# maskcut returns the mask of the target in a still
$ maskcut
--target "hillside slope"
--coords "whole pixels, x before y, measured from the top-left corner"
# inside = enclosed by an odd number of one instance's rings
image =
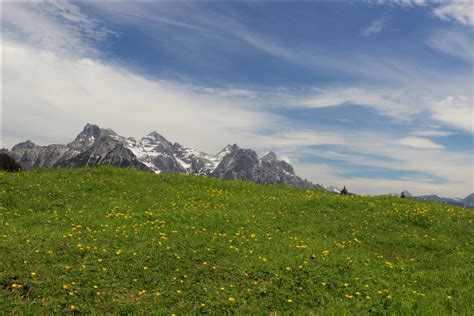
[[[105,313],[181,314],[186,313],[263,313],[292,311],[333,315],[346,313],[415,314],[437,315],[454,313],[467,314],[473,309],[474,213],[470,210],[434,203],[391,197],[340,196],[322,191],[274,185],[265,185],[173,174],[156,174],[127,169],[101,167],[93,169],[42,169],[26,172],[0,175],[0,309],[12,314]]]

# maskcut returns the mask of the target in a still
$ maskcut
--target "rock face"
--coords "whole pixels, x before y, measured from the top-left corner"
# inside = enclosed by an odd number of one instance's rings
[[[248,149],[241,149],[235,144],[229,145],[222,150],[217,156],[222,157],[216,167],[210,173],[210,175],[221,179],[240,180],[250,181],[260,183],[279,183],[304,187],[313,187],[313,184],[296,176],[291,165],[282,160],[278,160],[275,154],[271,152],[260,158],[255,151]]]
[[[255,151],[248,149],[242,149],[235,144],[227,146],[216,155],[211,155],[188,148],[176,143],[172,143],[156,132],[152,132],[138,140],[121,136],[110,129],[103,129],[95,125],[87,124],[75,140],[65,145],[37,146],[29,140],[16,145],[10,150],[2,150],[17,161],[25,169],[30,169],[42,167],[74,167],[93,166],[105,164],[148,170],[156,173],[165,172],[205,175],[223,179],[248,181],[266,184],[277,183],[305,187],[321,187],[298,177],[289,163],[278,159],[275,153],[271,152],[260,158]]]
[[[117,136],[112,130],[100,129],[98,126],[87,124],[74,141],[66,145],[59,145],[37,146],[29,140],[14,146],[11,151],[6,152],[14,159],[17,160],[24,169],[30,169],[42,167],[70,167],[93,166],[103,164],[110,164],[125,167],[133,167],[144,170],[149,169],[137,159],[130,150],[125,147],[123,143],[113,137]]]
[[[474,193],[471,193],[471,194],[467,196],[467,197],[463,199],[464,207],[469,208],[474,208]]]

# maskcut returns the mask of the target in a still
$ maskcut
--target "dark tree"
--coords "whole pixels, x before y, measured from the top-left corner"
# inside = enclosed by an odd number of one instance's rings
[[[346,187],[344,186],[340,193],[342,195],[347,195],[348,193],[348,191]]]
[[[14,172],[19,171],[22,169],[20,165],[12,158],[6,154],[4,153],[0,153],[0,170],[6,170],[4,171]]]
[[[400,196],[402,198],[406,198],[405,194],[403,191]]]

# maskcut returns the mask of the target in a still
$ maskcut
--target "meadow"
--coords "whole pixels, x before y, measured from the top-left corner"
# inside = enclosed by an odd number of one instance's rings
[[[420,315],[471,314],[474,308],[474,246],[474,211],[441,204],[389,197],[341,196],[318,190],[310,190],[279,185],[261,185],[237,181],[223,181],[206,177],[171,174],[155,174],[106,166],[92,169],[42,169],[25,172],[0,174],[0,312],[16,315],[60,314],[272,314],[351,315],[355,314],[398,315]]]

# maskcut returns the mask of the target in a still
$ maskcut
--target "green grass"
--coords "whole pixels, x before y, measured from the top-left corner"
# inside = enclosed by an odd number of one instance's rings
[[[59,314],[63,313],[100,314],[172,314],[207,313],[302,314],[331,315],[357,314],[410,315],[471,314],[473,309],[474,217],[473,211],[440,204],[390,197],[340,196],[320,191],[273,185],[259,185],[237,181],[222,181],[204,177],[170,174],[156,175],[132,170],[103,167],[94,169],[53,169],[0,175],[0,310],[9,314]]]

